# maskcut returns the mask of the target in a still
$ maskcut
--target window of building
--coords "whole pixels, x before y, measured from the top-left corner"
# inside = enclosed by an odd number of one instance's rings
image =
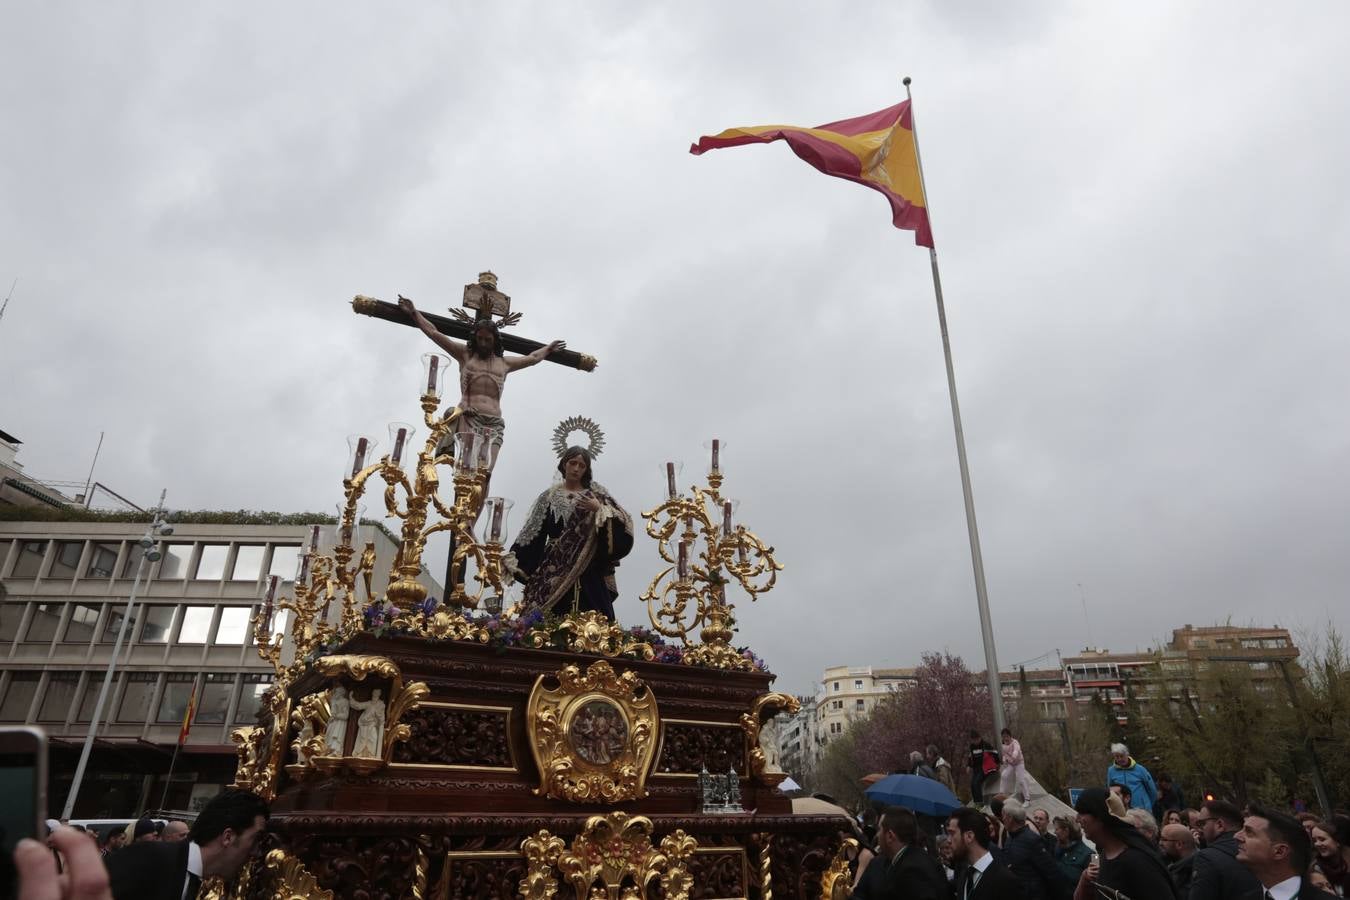
[[[144,557],[145,549],[137,542],[130,544],[122,569],[120,577],[127,579],[135,578],[140,566],[141,562]],[[148,568],[146,573],[148,576]]]
[[[234,722],[241,725],[254,723],[258,712],[262,705],[263,695],[271,685],[273,675],[262,673],[251,673],[243,675],[243,683]]]
[[[51,641],[55,636],[64,605],[60,603],[46,603],[35,605],[32,617],[24,640],[33,643],[46,643]]]
[[[209,606],[187,606],[185,610],[178,641],[181,644],[205,644],[209,635],[214,608]]]
[[[75,576],[84,545],[83,541],[60,541],[56,543],[54,556],[51,568],[47,577],[53,579],[71,579]]]
[[[842,723],[836,721],[830,723],[830,734],[841,734],[843,730]]]
[[[115,643],[125,617],[126,605],[117,605],[111,609],[105,623],[102,636],[99,641],[106,643]],[[131,620],[127,633],[128,639],[133,635],[135,625],[144,611],[144,607],[138,607]]]
[[[236,556],[231,575],[231,580],[242,581],[256,581],[261,573],[265,552],[265,547],[260,545],[241,545],[236,548]]]
[[[64,722],[69,714],[74,703],[80,677],[78,672],[51,672],[49,676],[47,685],[41,700],[38,716],[39,722]]]
[[[301,547],[297,545],[280,545],[273,547],[271,561],[268,572],[269,576],[276,575],[284,581],[293,581],[297,571]]]
[[[840,711],[843,707],[843,700],[836,700],[832,702],[832,708]]]
[[[11,577],[16,578],[36,578],[40,570],[46,549],[46,541],[20,541],[19,556],[15,563]]]
[[[181,723],[184,718],[194,682],[196,678],[196,673],[171,672],[166,675],[166,682],[160,701],[156,721],[160,723]]]
[[[148,715],[156,686],[157,674],[150,672],[128,672],[126,676],[125,688],[117,712],[116,721],[126,723],[143,723]]]
[[[840,689],[840,682],[836,681],[837,682],[833,682],[833,691],[837,693]]]
[[[251,608],[247,607],[224,607],[221,611],[220,619],[214,643],[218,645],[243,645],[247,639],[250,621]]]
[[[231,673],[207,673],[202,687],[200,699],[194,721],[209,724],[224,724],[234,684],[235,676]]]
[[[25,608],[25,604],[21,602],[5,602],[0,599],[0,642],[9,643],[17,636]]]
[[[228,545],[209,544],[202,546],[195,577],[198,580],[223,580],[228,553]]]
[[[102,686],[104,676],[104,672],[90,672],[86,679],[84,691],[80,701],[80,706],[77,721],[88,723],[92,719],[96,702]],[[111,699],[115,696],[116,681],[109,688],[108,699],[101,714],[101,719],[106,721],[109,717]]]
[[[863,689],[863,681],[860,679],[854,679],[854,689],[859,690]]]
[[[183,579],[187,577],[192,550],[192,544],[167,544],[163,546],[159,577],[163,580]]]
[[[86,573],[87,578],[101,577],[108,578],[113,576],[120,547],[120,543],[114,542],[100,542],[93,545],[89,562]]]
[[[167,643],[172,629],[173,620],[177,607],[170,605],[147,605],[144,609],[144,623],[138,640],[142,643]]]
[[[858,711],[865,711],[865,699],[860,698],[855,701],[855,709]]]
[[[68,643],[86,644],[95,636],[97,624],[102,608],[102,604],[96,603],[77,603],[72,605],[71,613],[62,640]]]
[[[0,705],[0,721],[17,722],[26,722],[28,710],[36,693],[40,672],[16,672],[11,673],[11,679],[3,701]]]

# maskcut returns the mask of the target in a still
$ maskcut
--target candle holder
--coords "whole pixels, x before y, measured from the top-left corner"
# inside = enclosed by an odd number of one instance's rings
[[[423,368],[423,378],[421,384],[421,392],[423,397],[429,397],[437,401],[441,397],[446,370],[450,367],[452,361],[446,356],[432,352],[422,354]]]
[[[647,534],[657,541],[658,552],[667,567],[655,576],[641,596],[647,603],[652,627],[665,637],[681,639],[686,647],[684,662],[722,669],[750,670],[754,665],[731,646],[735,622],[733,605],[727,600],[726,585],[735,582],[754,600],[775,586],[777,572],[783,569],[768,546],[742,524],[734,524],[732,520],[739,504],[720,495],[721,477],[710,472],[707,486],[693,486],[689,497],[670,490],[670,470],[662,466],[670,496],[662,505],[641,514],[647,522]]]

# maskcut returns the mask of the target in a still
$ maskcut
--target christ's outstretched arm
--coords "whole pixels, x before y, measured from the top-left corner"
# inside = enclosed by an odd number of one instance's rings
[[[465,345],[452,339],[438,330],[415,307],[411,299],[399,296],[399,307],[411,316],[422,331],[435,343],[444,350],[458,363],[463,363],[465,356]]]

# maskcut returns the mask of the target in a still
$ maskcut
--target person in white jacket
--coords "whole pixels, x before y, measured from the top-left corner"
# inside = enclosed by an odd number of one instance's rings
[[[1019,742],[1014,738],[1009,728],[1003,728],[1002,733],[1001,776],[1001,791],[1006,794],[1017,797],[1024,803],[1030,802],[1030,784],[1023,753]]]

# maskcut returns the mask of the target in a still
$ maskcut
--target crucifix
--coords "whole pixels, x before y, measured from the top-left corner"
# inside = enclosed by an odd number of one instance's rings
[[[418,328],[455,360],[459,367],[461,396],[458,404],[462,411],[456,431],[477,434],[488,480],[503,441],[505,424],[499,402],[509,373],[546,361],[590,372],[598,365],[594,357],[566,349],[562,340],[545,344],[499,331],[520,322],[521,314],[510,311],[510,297],[497,289],[497,277],[491,272],[482,272],[475,284],[465,285],[462,308],[451,309],[452,318],[424,314],[408,299],[401,296],[397,305],[359,295],[351,302],[355,312]],[[446,591],[463,575],[447,569]],[[507,358],[506,349],[522,355]],[[455,553],[452,540],[451,559]]]

